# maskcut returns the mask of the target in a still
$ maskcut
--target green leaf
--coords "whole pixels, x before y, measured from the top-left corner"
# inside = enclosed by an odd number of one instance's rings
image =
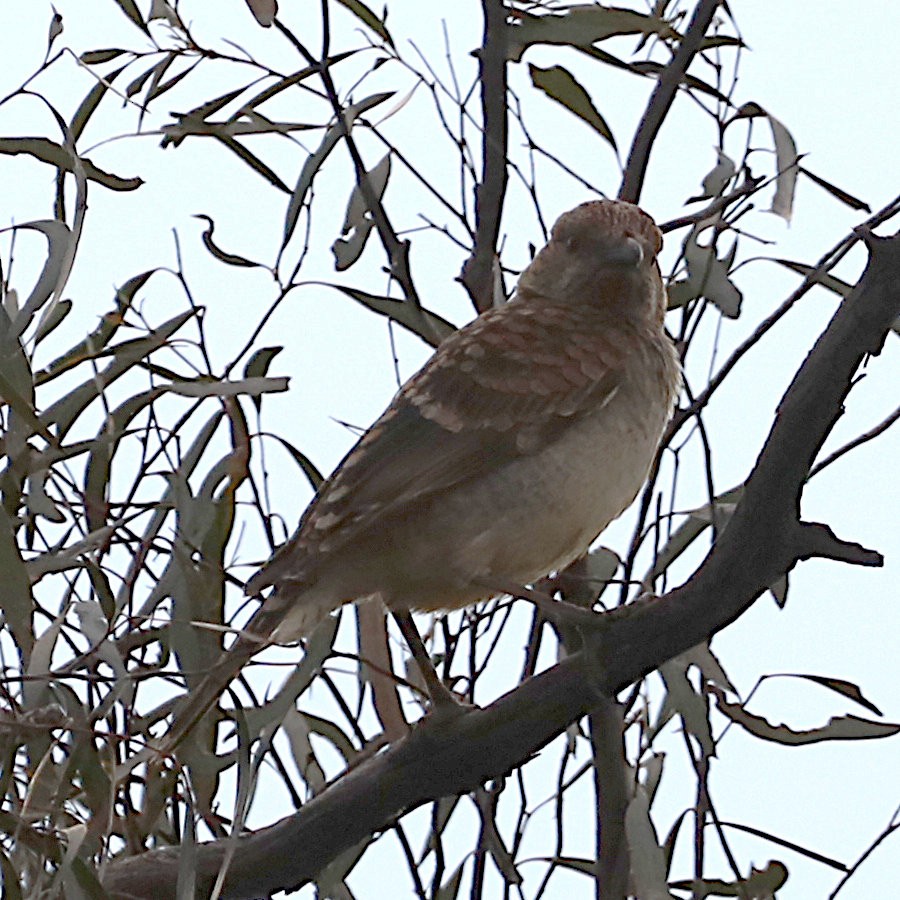
[[[715,243],[708,246],[701,246],[698,242],[698,232],[694,229],[684,243],[684,256],[688,271],[688,281],[695,297],[704,296],[714,304],[724,316],[734,319],[739,318],[743,294],[729,278],[729,261],[727,256],[720,259],[716,255]]]
[[[209,446],[224,416],[224,412],[219,410],[203,425],[187,450],[180,458],[179,472],[182,480],[189,479]],[[158,536],[159,532],[176,503],[176,493],[171,479],[163,496],[155,503],[147,525],[139,538],[140,546],[151,546]],[[172,579],[169,573],[173,568],[173,562],[171,557],[162,575],[140,607],[139,615],[146,616],[152,615],[160,602],[167,596],[168,586]],[[129,567],[116,598],[117,610],[131,600],[131,585],[144,564],[140,557],[136,557]]]
[[[238,255],[229,253],[221,249],[213,240],[213,236],[215,224],[212,218],[203,214],[198,214],[193,217],[206,221],[208,226],[202,235],[202,241],[207,250],[218,260],[226,264],[239,267],[259,267],[266,268],[261,264]]]
[[[386,27],[384,19],[380,19],[360,0],[337,0],[389,45],[393,47],[394,43],[392,38]]]
[[[776,153],[776,190],[770,211],[780,216],[789,222],[791,218],[797,178],[799,171],[799,162],[802,157],[797,152],[796,143],[786,126],[757,103],[751,101],[741,106],[735,115],[726,124],[745,118],[766,117],[769,122]]]
[[[15,537],[12,521],[4,508],[0,504],[0,569],[3,573],[3,589],[0,593],[0,606],[11,633],[23,657],[27,660],[33,647],[34,641],[32,622],[33,605],[31,594],[31,583]]]
[[[343,235],[350,235],[346,238],[338,238],[333,244],[331,249],[335,257],[335,268],[339,271],[345,271],[358,260],[364,249],[369,235],[374,225],[374,220],[370,215],[360,184],[356,183],[351,193],[342,230]],[[391,168],[389,152],[364,176],[378,199],[382,199],[385,191]]]
[[[537,15],[516,11],[515,22],[508,25],[507,58],[515,62],[520,61],[526,49],[535,44],[541,43],[589,48],[595,43],[619,35],[637,34],[654,35],[669,39],[679,37],[678,33],[662,18],[615,7],[605,7],[594,4],[571,5],[561,14],[551,14]]]
[[[800,159],[794,139],[785,125],[773,116],[768,116],[776,152],[776,189],[770,211],[790,222],[791,219]]]
[[[260,159],[230,135],[216,133],[212,135],[254,170],[261,175],[275,187],[285,193],[290,193],[290,189],[275,172]]]
[[[529,63],[529,70],[532,83],[551,98],[574,114],[600,134],[616,150],[616,142],[606,122],[594,105],[586,90],[581,86],[570,72],[561,66],[555,66],[544,69]]]
[[[853,285],[841,280],[830,274],[820,273],[815,278],[815,283],[819,284],[843,298],[847,297],[853,289]],[[772,261],[808,278],[816,271],[816,267],[786,259],[775,258]]]
[[[313,76],[317,76],[320,71],[319,67],[307,66],[291,75],[281,78],[242,104],[242,110],[248,110],[255,109],[283,91]],[[326,67],[330,69],[343,60],[355,55],[359,51],[351,50],[329,56],[325,63]]]
[[[21,888],[18,873],[4,850],[0,846],[0,873],[2,873],[2,880],[4,900],[22,900],[23,896],[21,892]]]
[[[664,545],[657,553],[653,564],[640,583],[644,591],[652,591],[655,580],[669,569],[675,562],[701,535],[710,525],[715,524],[720,533],[731,517],[743,493],[743,483],[717,495],[713,503],[688,511],[686,518],[670,536]]]
[[[303,166],[289,203],[286,215],[282,248],[286,247],[293,233],[308,192],[315,176],[340,139],[344,136],[345,131],[350,132],[356,117],[393,96],[395,92],[383,92],[370,96],[359,102],[346,107],[343,112],[343,124],[337,123],[328,128],[318,149],[309,156]]]
[[[248,361],[244,368],[244,378],[253,378],[265,376],[273,360],[284,348],[281,346],[271,346],[262,348],[254,352]],[[260,411],[262,398],[259,396],[253,398],[253,402],[256,407],[257,411]]]
[[[37,372],[35,378],[35,385],[43,384],[84,361],[96,358],[106,347],[119,328],[124,324],[124,315],[132,304],[134,296],[156,270],[150,270],[128,280],[116,293],[116,308],[102,317],[100,325],[85,339],[55,360],[44,369]]]
[[[310,459],[286,439],[274,434],[270,436],[284,447],[307,478],[314,491],[318,490],[325,478]]]
[[[865,697],[858,685],[843,679],[826,676],[822,676],[799,673],[775,673],[762,676],[760,680],[772,678],[796,678],[809,681],[835,692],[848,699],[862,706],[874,714],[879,716],[883,715],[879,708]]]
[[[127,17],[145,33],[149,35],[149,31],[147,26],[143,19],[135,0],[114,0]]]
[[[23,334],[35,313],[44,305],[54,292],[63,272],[66,259],[72,246],[73,234],[65,223],[55,219],[46,219],[12,226],[13,230],[26,229],[38,231],[47,239],[48,253],[37,282],[16,318],[14,329],[17,336]]]
[[[85,52],[79,57],[81,62],[87,65],[94,65],[109,62],[123,54],[132,52],[123,49],[113,48]]]
[[[326,285],[340,291],[373,311],[394,321],[416,334],[429,344],[436,347],[441,341],[457,330],[451,323],[436,314],[424,309],[418,309],[408,302],[384,296],[373,295],[361,290],[336,284]]]
[[[694,75],[684,74],[680,80],[692,90],[706,94],[715,98],[728,106],[732,105],[730,98],[713,86]],[[668,67],[658,62],[648,60],[632,63],[628,66],[631,70],[647,76],[660,77],[663,73],[668,71]]]
[[[56,166],[60,171],[75,172],[71,153],[61,145],[42,137],[0,138],[0,154],[15,155],[25,153],[43,162]],[[129,178],[121,177],[98,168],[88,158],[80,157],[84,170],[85,177],[115,191],[131,191],[141,186],[144,182],[139,177]]]
[[[5,438],[4,453],[11,458],[15,458],[27,448],[25,443],[32,434],[39,433],[52,444],[56,440],[37,417],[34,407],[34,379],[31,368],[15,329],[4,308],[0,308],[0,400],[5,401],[16,415],[9,423]]]
[[[113,355],[113,361],[105,368],[50,406],[43,414],[41,418],[45,425],[57,424],[57,438],[61,440],[77,418],[102,391],[122,375],[161,347],[188,321],[197,315],[197,311],[192,309],[179,314],[161,325],[146,337],[124,342],[106,350],[104,353]]]
[[[71,300],[66,299],[62,300],[54,299],[43,311],[36,328],[34,338],[34,346],[38,344],[61,324],[71,311],[73,304]]]
[[[253,709],[244,710],[249,733],[255,736],[272,723],[281,721],[289,709],[293,707],[297,699],[307,688],[319,672],[324,662],[331,655],[339,623],[339,616],[330,615],[316,626],[306,642],[306,651],[300,664],[295,668],[270,700]]]
[[[115,79],[126,67],[124,66],[104,76],[91,89],[80,104],[72,118],[70,126],[71,141],[73,145],[82,135],[87,123]]]
[[[807,177],[830,194],[846,205],[855,210],[871,213],[871,208],[868,204],[852,195],[835,185],[818,176],[802,166],[799,166],[799,172]]]

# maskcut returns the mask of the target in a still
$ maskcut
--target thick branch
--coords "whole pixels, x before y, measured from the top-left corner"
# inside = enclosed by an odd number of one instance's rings
[[[435,798],[463,793],[522,764],[575,721],[597,706],[599,697],[610,696],[738,618],[770,584],[801,560],[817,554],[872,566],[880,563],[878,555],[837,539],[823,526],[799,523],[800,495],[815,457],[837,419],[855,372],[866,354],[877,352],[900,309],[900,237],[881,239],[867,237],[871,257],[863,279],[841,306],[807,357],[779,406],[774,425],[745,488],[741,503],[713,550],[688,582],[665,597],[634,604],[604,618],[586,648],[526,682],[485,709],[468,712],[448,722],[418,727],[410,737],[340,778],[292,817],[237,841],[225,883],[224,897],[255,897],[310,881],[331,860],[369,835],[387,827],[401,815]],[[156,898],[175,897],[179,850],[174,847],[111,864],[104,883],[111,897]],[[198,885],[207,892],[231,843],[222,840],[195,848]]]

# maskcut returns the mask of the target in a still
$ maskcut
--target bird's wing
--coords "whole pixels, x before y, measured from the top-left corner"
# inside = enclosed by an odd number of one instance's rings
[[[408,382],[325,483],[304,516],[295,535],[246,586],[252,594],[287,577],[299,577],[315,554],[332,552],[393,516],[411,515],[416,505],[475,477],[485,477],[514,458],[544,447],[585,410],[598,408],[615,393],[631,344],[629,331],[610,322],[598,323],[595,314],[574,307],[514,302],[483,315],[445,341],[426,366]]]

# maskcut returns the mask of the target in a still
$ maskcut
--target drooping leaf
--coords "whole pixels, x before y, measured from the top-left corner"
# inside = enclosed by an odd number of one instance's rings
[[[324,480],[324,476],[306,455],[288,441],[277,435],[272,435],[272,438],[282,445],[306,477],[314,491],[318,490]]]
[[[688,237],[684,246],[684,256],[688,271],[688,281],[695,297],[703,296],[712,302],[726,317],[734,319],[739,317],[742,299],[742,293],[728,277],[729,266],[726,258],[717,258],[715,244],[703,247],[698,243],[696,228]]]
[[[261,348],[253,353],[244,368],[244,378],[253,378],[265,376],[273,360],[284,348],[280,345]],[[252,400],[258,412],[261,410],[262,396],[254,396]]]
[[[180,457],[179,471],[182,479],[190,479],[209,447],[224,416],[224,411],[219,409],[205,422],[185,452]],[[175,507],[177,498],[175,488],[170,480],[163,495],[159,499],[149,517],[147,524],[139,538],[142,546],[149,546],[157,537],[171,510]],[[174,566],[171,557],[162,575],[138,610],[139,616],[150,616],[154,614],[159,603],[166,598],[171,580],[170,573]],[[128,569],[116,597],[117,610],[121,608],[130,598],[129,586],[137,576],[142,564],[140,558],[135,558]]]
[[[314,177],[343,135],[351,129],[356,118],[363,113],[393,96],[393,92],[383,92],[366,98],[345,108],[343,112],[343,123],[336,123],[328,128],[318,149],[309,156],[302,167],[300,175],[291,196],[286,215],[282,248],[286,247],[290,240]]]
[[[676,713],[680,718],[686,731],[696,738],[706,756],[715,756],[715,746],[709,719],[706,699],[696,691],[686,672],[691,662],[682,654],[662,664],[659,671],[666,686],[665,698],[657,719],[653,724],[652,735],[657,734]]]
[[[249,734],[257,735],[272,723],[281,721],[289,709],[294,707],[297,699],[309,686],[327,658],[331,655],[338,628],[339,618],[333,615],[327,617],[314,629],[307,642],[307,648],[299,665],[295,668],[270,700],[256,708],[245,711]]]
[[[194,217],[203,220],[207,222],[207,228],[202,235],[202,241],[207,250],[217,259],[226,264],[241,267],[261,267],[266,268],[263,264],[255,262],[239,255],[229,253],[221,249],[213,240],[213,236],[215,224],[212,218],[204,214],[198,214]]]
[[[54,331],[71,312],[73,305],[72,300],[54,298],[50,304],[43,310],[36,327],[34,337],[34,345],[36,346],[46,337]]]
[[[220,134],[213,135],[224,145],[274,186],[285,193],[290,193],[290,189],[274,171],[241,143],[228,135]]]
[[[704,177],[702,184],[702,194],[690,198],[687,202],[694,202],[699,200],[715,198],[722,193],[735,174],[736,168],[732,159],[720,149],[716,148],[718,158],[716,166]]]
[[[65,223],[55,219],[47,219],[15,225],[13,229],[27,229],[40,232],[47,239],[48,251],[38,280],[18,315],[14,326],[15,334],[20,335],[24,332],[34,315],[47,301],[56,289],[64,269],[64,264],[71,248],[73,237],[72,232]]]
[[[709,95],[730,107],[732,101],[718,89],[694,75],[686,74],[682,76],[683,83],[692,90]],[[629,68],[633,71],[658,78],[662,73],[668,71],[667,67],[658,62],[649,60],[630,63]]]
[[[331,248],[335,258],[335,268],[339,271],[345,271],[358,260],[363,251],[369,235],[374,225],[374,221],[368,208],[361,186],[357,182],[351,193],[341,233],[350,236],[336,239]],[[380,201],[384,195],[391,168],[389,152],[364,176],[376,198]]]
[[[278,79],[273,83],[242,104],[242,110],[251,110],[265,103],[280,93],[313,76],[317,76],[320,71],[318,67],[307,66],[292,74]],[[354,55],[359,51],[351,50],[329,56],[325,62],[326,67],[330,69],[342,61]]]
[[[73,116],[69,127],[70,137],[73,146],[82,135],[89,120],[98,107],[101,101],[117,77],[127,66],[122,67],[104,75],[91,89],[79,105]]]
[[[776,152],[776,189],[771,208],[772,212],[790,222],[792,215],[800,158],[794,139],[785,125],[773,116],[768,116]]]
[[[672,565],[699,537],[713,523],[719,530],[723,529],[732,515],[743,492],[743,485],[738,485],[717,495],[713,503],[688,511],[687,517],[670,536],[664,545],[657,553],[653,565],[641,581],[642,591],[652,591],[657,578],[668,570]]]
[[[625,829],[631,860],[631,871],[635,895],[644,898],[670,898],[667,883],[666,856],[659,843],[650,814],[649,800],[643,788],[638,785],[635,789],[635,793],[628,805],[625,816]]]
[[[791,219],[800,159],[795,142],[790,132],[784,124],[757,103],[752,102],[742,105],[726,125],[743,118],[765,117],[769,122],[775,148],[776,160],[776,189],[770,211],[789,221]]]
[[[48,407],[40,419],[46,425],[56,424],[58,439],[62,439],[79,415],[109,385],[166,343],[185,323],[196,316],[196,310],[187,310],[163,323],[146,337],[124,342],[108,349],[104,352],[114,359],[103,369]]]
[[[557,65],[544,69],[529,63],[529,71],[532,83],[549,97],[566,108],[591,127],[616,150],[616,143],[613,135],[605,120],[594,105],[588,93],[569,71],[561,66]]]

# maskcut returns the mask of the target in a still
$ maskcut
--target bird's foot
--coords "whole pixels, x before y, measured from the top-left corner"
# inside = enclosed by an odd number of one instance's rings
[[[424,721],[428,723],[441,724],[453,721],[477,707],[463,700],[443,684],[436,676],[432,679],[425,677],[429,703],[429,707]]]
[[[485,579],[478,583],[498,594],[507,594],[514,598],[524,599],[534,604],[544,616],[555,624],[583,629],[598,628],[603,620],[603,615],[565,601],[555,599],[548,594],[511,582],[494,579]]]
[[[393,615],[411,651],[419,669],[430,704],[426,719],[436,723],[449,721],[470,710],[472,706],[464,702],[441,681],[436,671],[409,612],[404,610],[394,610]]]

